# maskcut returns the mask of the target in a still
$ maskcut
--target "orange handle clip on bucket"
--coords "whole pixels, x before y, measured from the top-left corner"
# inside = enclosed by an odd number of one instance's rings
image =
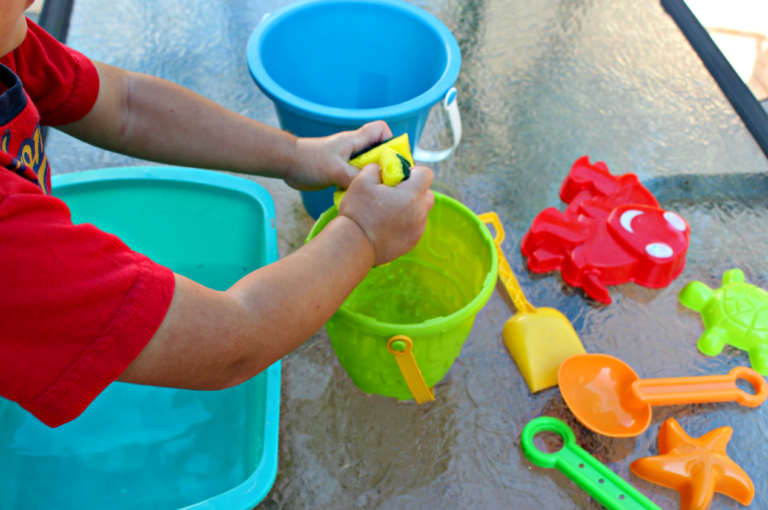
[[[533,393],[558,385],[558,369],[565,360],[574,355],[585,353],[585,349],[569,320],[560,312],[552,308],[536,308],[528,302],[501,248],[505,233],[497,213],[491,212],[478,216],[483,223],[493,225],[497,234],[494,239],[499,263],[499,278],[507,290],[516,309],[515,315],[506,322],[503,333],[504,340],[522,375]]]
[[[418,405],[435,400],[433,389],[428,387],[424,379],[416,361],[412,353],[413,343],[411,339],[404,335],[396,335],[389,339],[387,345],[387,349],[395,358],[405,381]]]

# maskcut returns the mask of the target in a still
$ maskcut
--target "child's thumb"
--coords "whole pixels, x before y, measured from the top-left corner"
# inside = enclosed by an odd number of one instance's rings
[[[424,195],[429,189],[433,179],[433,173],[429,168],[425,167],[415,166],[410,169],[410,178],[400,183],[397,187],[403,189],[412,189]]]

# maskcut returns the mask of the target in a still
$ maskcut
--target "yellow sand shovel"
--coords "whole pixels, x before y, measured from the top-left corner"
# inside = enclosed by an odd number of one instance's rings
[[[506,288],[517,310],[514,316],[506,322],[503,333],[504,340],[511,354],[530,389],[534,393],[557,385],[558,370],[563,361],[574,355],[585,353],[585,349],[568,319],[560,312],[552,308],[535,308],[526,299],[500,247],[505,237],[504,230],[496,213],[492,212],[478,216],[484,223],[493,225],[496,232],[495,241],[499,263],[499,278]]]

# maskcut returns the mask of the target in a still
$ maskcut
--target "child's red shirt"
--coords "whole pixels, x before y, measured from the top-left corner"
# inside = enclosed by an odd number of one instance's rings
[[[49,426],[58,426],[77,417],[103,389],[118,377],[147,344],[163,320],[174,291],[174,273],[130,249],[116,237],[89,225],[73,225],[66,204],[50,195],[50,165],[44,153],[40,125],[63,125],[82,119],[95,104],[99,89],[98,71],[84,55],[64,46],[28,19],[28,35],[19,48],[0,58],[0,395],[19,404]]]

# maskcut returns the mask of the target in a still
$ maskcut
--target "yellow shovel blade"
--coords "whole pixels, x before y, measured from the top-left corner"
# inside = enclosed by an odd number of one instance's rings
[[[557,385],[557,376],[560,365],[569,357],[586,352],[572,325],[562,313],[552,308],[539,308],[533,313],[517,313],[506,322],[503,333],[504,340],[511,354],[530,389],[534,393]]]

